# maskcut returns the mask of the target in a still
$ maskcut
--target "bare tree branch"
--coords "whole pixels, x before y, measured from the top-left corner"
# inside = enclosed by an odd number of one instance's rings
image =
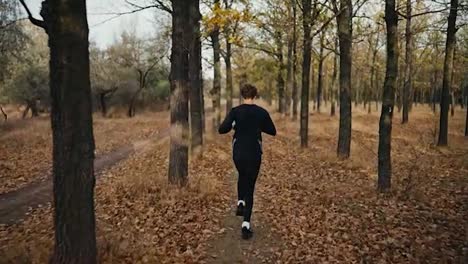
[[[34,18],[31,12],[28,7],[24,1],[25,0],[19,0],[22,5],[26,11],[28,15],[28,18],[31,22],[33,24],[44,29],[46,29],[46,23],[42,20],[41,20]]]

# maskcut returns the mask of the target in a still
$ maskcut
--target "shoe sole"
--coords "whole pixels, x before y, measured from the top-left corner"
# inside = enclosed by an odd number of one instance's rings
[[[252,238],[253,234],[253,232],[248,230],[245,226],[243,229],[242,227],[242,237],[244,240],[248,240],[248,239]]]

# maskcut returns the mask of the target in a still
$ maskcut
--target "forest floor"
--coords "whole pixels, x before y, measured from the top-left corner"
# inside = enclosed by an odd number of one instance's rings
[[[368,114],[360,109],[353,111],[353,134],[351,159],[344,161],[335,158],[338,118],[324,113],[312,113],[310,121],[310,148],[299,150],[298,125],[286,118],[274,115],[279,134],[276,138],[265,137],[263,163],[257,186],[253,218],[254,238],[249,242],[240,239],[241,218],[234,216],[235,198],[235,179],[230,152],[230,137],[208,134],[203,155],[190,161],[190,182],[187,188],[180,189],[167,185],[168,139],[149,142],[145,151],[141,151],[103,172],[96,186],[96,208],[99,261],[105,263],[463,263],[462,256],[468,254],[468,141],[463,135],[464,114],[460,109],[450,121],[449,147],[440,148],[434,146],[438,118],[425,105],[414,108],[408,125],[401,125],[399,116],[395,116],[392,142],[393,168],[392,191],[384,196],[375,192],[378,132],[378,113]],[[52,209],[47,205],[31,211],[28,218],[14,225],[0,226],[0,263],[46,263],[53,243]],[[161,130],[167,127],[167,114],[161,113],[138,117],[151,121],[135,123],[137,119],[98,120],[108,132],[102,134],[104,143],[115,140],[115,146],[125,143],[116,135],[130,130],[128,142],[137,140],[134,136]],[[18,126],[0,134],[2,162],[21,147],[3,149],[4,139],[18,140],[37,131],[26,126]],[[32,141],[23,141],[20,146],[25,148],[21,153],[28,153],[34,148],[46,148],[51,136]],[[95,128],[96,139],[99,150],[99,129]]]

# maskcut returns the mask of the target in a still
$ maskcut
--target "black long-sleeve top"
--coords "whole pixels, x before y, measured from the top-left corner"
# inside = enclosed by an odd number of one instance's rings
[[[225,134],[234,129],[235,131],[233,138],[233,153],[235,158],[237,153],[238,154],[243,157],[255,155],[261,155],[262,151],[261,145],[262,143],[262,139],[261,132],[274,136],[276,135],[276,129],[268,112],[261,107],[253,104],[242,104],[232,109],[228,114],[218,130],[219,134]]]

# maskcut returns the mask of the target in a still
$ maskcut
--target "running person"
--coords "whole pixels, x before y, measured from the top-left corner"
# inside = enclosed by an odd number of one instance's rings
[[[252,232],[250,223],[254,198],[254,190],[261,163],[262,151],[262,132],[274,136],[276,135],[276,129],[267,111],[261,107],[254,104],[254,100],[257,96],[257,89],[253,85],[247,84],[241,88],[241,94],[244,99],[244,103],[236,107],[232,108],[219,128],[219,134],[225,134],[229,132],[233,129],[235,130],[232,143],[233,149],[233,159],[239,175],[237,184],[238,192],[238,199],[236,215],[243,216],[242,231],[242,238],[247,239],[252,236]]]

